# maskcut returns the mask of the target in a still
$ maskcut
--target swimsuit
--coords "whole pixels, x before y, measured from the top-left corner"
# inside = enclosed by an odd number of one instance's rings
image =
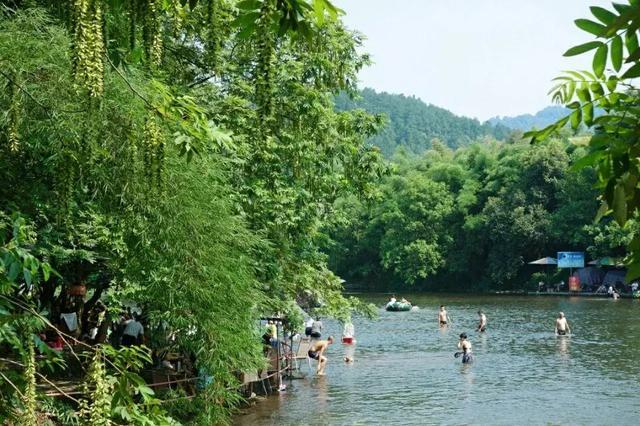
[[[319,359],[319,352],[317,351],[309,350],[308,353],[308,357],[312,359],[317,360]]]
[[[565,330],[558,330],[558,335],[565,335],[567,334]]]
[[[465,352],[463,355],[462,359],[462,363],[469,363],[473,362],[473,355],[470,353],[472,352]]]
[[[440,325],[447,325],[447,322],[445,321],[440,320]]]

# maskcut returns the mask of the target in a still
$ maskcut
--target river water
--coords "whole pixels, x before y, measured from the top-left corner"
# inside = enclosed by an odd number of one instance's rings
[[[234,418],[236,425],[257,425],[478,424],[505,425],[523,424],[640,425],[640,301],[536,296],[403,295],[420,308],[409,312],[385,312],[382,308],[377,320],[355,319],[356,339],[354,364],[344,364],[345,351],[354,350],[338,342],[328,348],[329,362],[325,377],[314,377],[305,360],[301,365],[306,379],[289,381],[287,391],[259,403]],[[469,334],[475,357],[474,365],[465,365],[453,357],[460,332]],[[554,321],[558,311],[564,311],[574,332],[571,337],[556,337],[553,332]],[[446,305],[453,324],[441,330],[437,324],[437,311],[440,304]],[[483,309],[488,317],[488,330],[482,334],[474,332],[478,309]],[[342,327],[336,322],[324,322],[328,333],[340,337]],[[366,295],[365,299],[380,306],[384,304],[386,295]]]

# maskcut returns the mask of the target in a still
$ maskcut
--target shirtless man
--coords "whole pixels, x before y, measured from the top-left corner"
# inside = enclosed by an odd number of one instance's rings
[[[566,319],[563,312],[559,312],[558,318],[556,319],[555,326],[555,334],[558,335],[563,335],[570,334],[571,330],[567,320]]]
[[[442,327],[447,325],[450,321],[451,322],[447,312],[444,305],[441,305],[440,308],[438,316],[439,325]]]
[[[486,330],[487,320],[486,316],[481,309],[478,313],[479,317],[479,321],[478,326],[476,330],[478,332],[483,332]]]
[[[318,360],[317,375],[321,376],[325,374],[324,371],[326,367],[327,359],[324,353],[329,345],[334,342],[333,336],[329,336],[327,340],[319,340],[313,343],[310,348],[308,352],[309,358],[313,359]]]
[[[462,363],[471,363],[473,360],[472,351],[472,347],[471,343],[467,339],[467,334],[465,333],[460,334],[460,339],[457,345],[458,349],[462,349]]]

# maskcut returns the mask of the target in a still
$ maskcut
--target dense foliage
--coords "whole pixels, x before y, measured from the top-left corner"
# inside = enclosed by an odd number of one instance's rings
[[[574,56],[593,51],[592,70],[582,71],[568,71],[555,79],[557,84],[552,88],[553,99],[571,110],[570,114],[540,131],[528,133],[535,141],[544,139],[568,123],[575,129],[584,124],[594,129],[594,134],[589,143],[589,152],[576,167],[595,167],[597,177],[596,185],[600,192],[601,202],[597,217],[612,215],[620,226],[624,226],[631,219],[635,218],[640,208],[640,144],[638,136],[640,132],[640,111],[637,106],[639,102],[637,79],[640,75],[640,48],[638,40],[638,30],[640,26],[640,1],[630,0],[626,3],[614,3],[608,8],[594,6],[590,8],[593,19],[576,19],[575,25],[596,39],[571,48],[566,51],[565,56]],[[640,277],[640,235],[635,234],[629,241],[629,255],[626,261],[629,266],[629,278]],[[597,114],[598,109],[603,110],[602,114]]]
[[[530,279],[533,273],[545,271],[525,263],[564,250],[589,251],[591,256],[620,255],[629,231],[621,231],[615,223],[604,222],[598,225],[592,223],[597,207],[594,170],[589,168],[577,172],[570,169],[571,163],[586,153],[579,145],[582,139],[563,138],[536,145],[525,143],[481,142],[453,151],[441,146],[420,156],[396,157],[395,172],[380,184],[380,198],[370,202],[362,202],[354,198],[340,200],[341,215],[327,227],[326,249],[330,256],[330,266],[352,284],[360,284],[367,288],[419,288],[442,291],[489,290],[520,290],[535,284]]]
[[[370,143],[378,147],[386,157],[391,157],[398,148],[410,153],[419,154],[432,147],[433,140],[438,140],[451,148],[463,147],[484,136],[500,139],[505,139],[512,131],[501,125],[495,125],[488,123],[481,124],[478,120],[457,116],[445,109],[430,104],[426,104],[418,98],[386,93],[378,93],[371,89],[362,89],[355,98],[345,93],[341,93],[336,99],[336,107],[341,110],[363,109],[368,112],[376,114],[383,114],[387,117],[388,122],[384,129],[370,139]]]
[[[325,256],[317,249],[318,227],[332,211],[334,199],[352,194],[370,198],[373,181],[385,171],[376,152],[363,143],[380,126],[380,119],[360,111],[335,112],[333,94],[354,89],[355,75],[367,58],[358,54],[359,38],[342,27],[338,10],[326,0],[252,0],[136,1],[112,0],[36,1],[0,0],[0,181],[0,368],[0,415],[33,424],[36,417],[93,424],[164,424],[188,417],[204,425],[222,422],[237,400],[237,373],[264,365],[256,321],[263,314],[297,313],[296,299],[343,319],[360,304],[342,296],[341,280],[327,269]],[[63,301],[74,284],[86,283],[89,297],[76,307],[83,336],[87,329],[87,316],[99,301],[106,306],[106,318],[116,318],[125,304],[143,309],[153,348],[172,336],[177,350],[196,359],[196,368],[214,379],[189,405],[161,404],[137,373],[152,360],[146,351],[77,344],[67,335],[68,351],[85,351],[85,398],[63,407],[38,393],[34,384],[42,382],[45,365],[77,375],[83,369],[44,346],[38,332],[55,329]]]

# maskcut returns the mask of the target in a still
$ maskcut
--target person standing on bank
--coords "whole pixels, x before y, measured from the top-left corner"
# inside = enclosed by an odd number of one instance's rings
[[[321,337],[321,333],[323,326],[322,322],[320,320],[318,316],[313,322],[311,329],[310,337],[314,339],[320,339]]]
[[[126,325],[123,332],[122,341],[122,346],[128,346],[139,345],[143,344],[144,336],[144,329],[142,325],[139,321],[139,314],[133,312],[132,318]]]

